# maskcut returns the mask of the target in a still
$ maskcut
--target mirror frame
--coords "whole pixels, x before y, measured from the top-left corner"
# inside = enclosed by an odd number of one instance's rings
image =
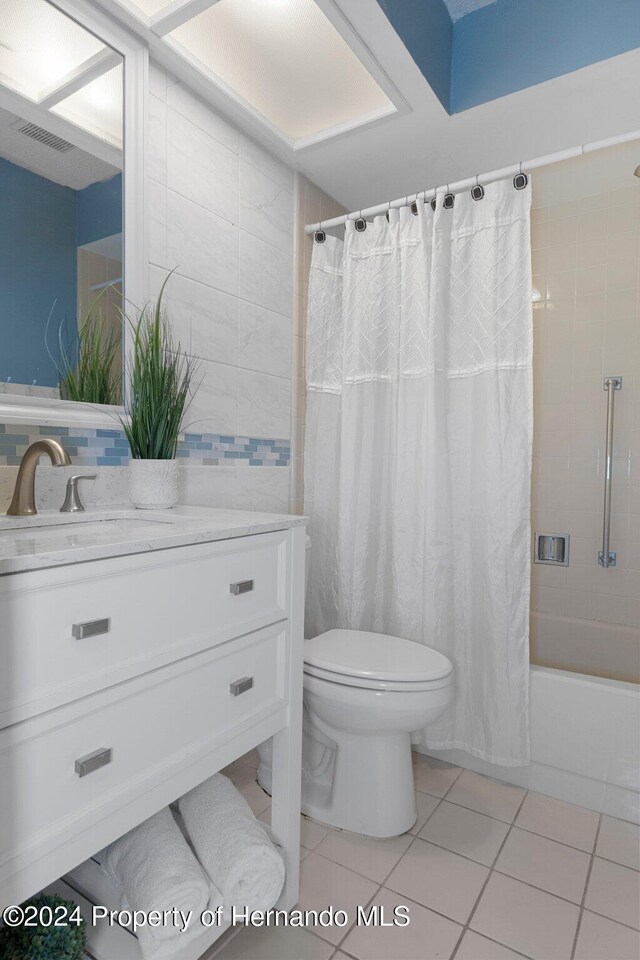
[[[123,57],[124,86],[123,95],[123,173],[124,301],[139,308],[146,302],[148,272],[145,213],[145,151],[149,62],[148,49],[135,37],[87,0],[47,0],[54,6],[105,42]],[[104,427],[115,428],[114,415],[123,413],[125,408],[54,399],[0,393],[0,422],[67,426]],[[126,363],[127,339],[125,335],[123,354]]]

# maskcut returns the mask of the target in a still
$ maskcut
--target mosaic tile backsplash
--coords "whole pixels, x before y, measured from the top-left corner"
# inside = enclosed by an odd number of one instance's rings
[[[130,459],[130,449],[123,431],[118,429],[50,427],[29,425],[0,424],[0,466],[18,465],[27,447],[34,441],[43,437],[49,437],[60,441],[76,466],[126,466]],[[243,437],[213,434],[185,433],[178,443],[177,457],[187,465],[238,466],[288,466],[290,462],[290,440]]]

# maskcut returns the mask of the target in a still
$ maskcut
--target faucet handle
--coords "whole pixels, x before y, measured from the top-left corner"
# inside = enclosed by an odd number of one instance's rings
[[[80,498],[77,485],[80,480],[93,480],[97,479],[97,474],[90,475],[84,474],[82,475],[74,475],[69,478],[67,482],[65,499],[60,511],[65,513],[80,512],[84,511],[84,506]]]

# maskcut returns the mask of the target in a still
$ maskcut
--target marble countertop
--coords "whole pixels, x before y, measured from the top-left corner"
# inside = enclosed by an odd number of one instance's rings
[[[0,576],[68,564],[264,533],[307,524],[306,517],[192,506],[177,506],[168,510],[136,510],[128,506],[110,506],[106,508],[89,508],[79,514],[62,514],[58,511],[43,511],[33,517],[16,517],[0,516]]]

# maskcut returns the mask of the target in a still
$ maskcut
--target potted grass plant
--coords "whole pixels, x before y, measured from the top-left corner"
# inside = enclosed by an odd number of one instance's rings
[[[79,908],[74,901],[66,900],[56,895],[39,894],[21,905],[24,910],[28,910],[33,919],[29,925],[22,923],[16,927],[0,927],[0,960],[84,960],[86,943],[86,921],[79,916]],[[67,917],[67,922],[62,925],[47,920],[52,917]]]
[[[127,388],[124,401],[125,415],[119,419],[130,446],[129,485],[130,498],[135,507],[143,509],[164,509],[174,505],[178,498],[178,468],[176,450],[179,436],[185,425],[185,417],[195,390],[193,382],[200,362],[181,353],[180,344],[175,342],[162,303],[167,277],[155,302],[146,306],[135,321],[131,321],[132,341],[127,367]]]
[[[103,291],[92,302],[84,319],[78,323],[77,331],[70,344],[64,320],[58,328],[58,360],[48,347],[46,332],[44,337],[48,353],[58,372],[61,398],[78,402],[117,405],[121,403],[121,362],[122,342],[121,331],[112,325],[108,325],[99,304]],[[55,306],[55,302],[47,322],[47,331]]]

